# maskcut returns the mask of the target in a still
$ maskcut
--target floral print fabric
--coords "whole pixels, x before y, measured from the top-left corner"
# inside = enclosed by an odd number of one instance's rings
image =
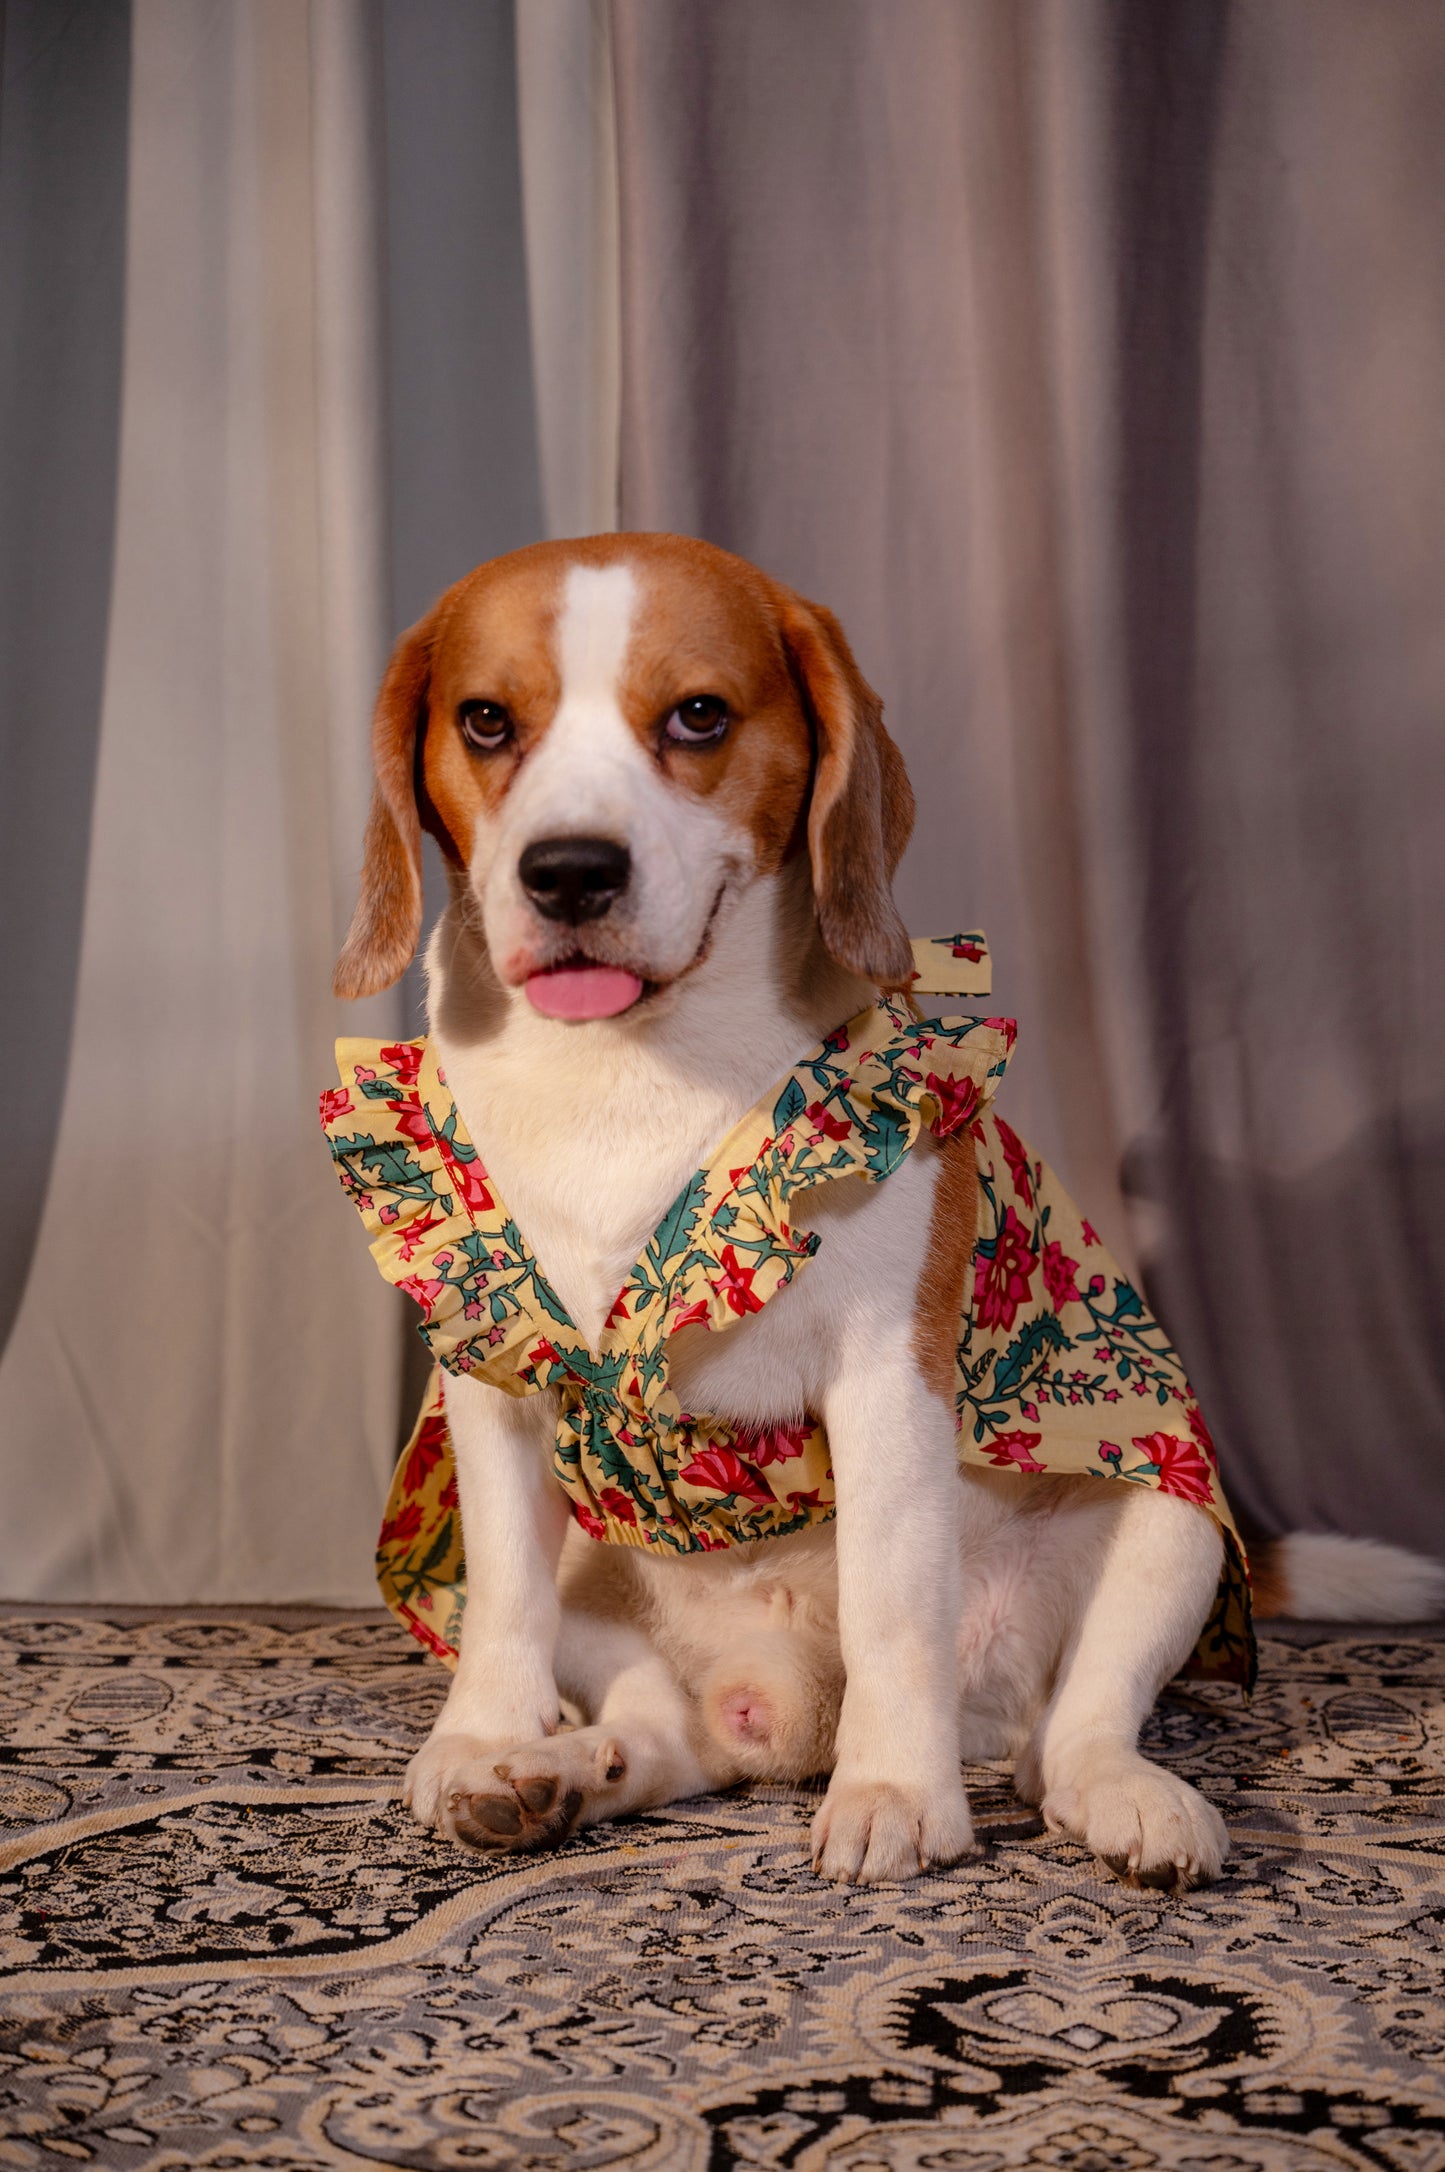
[[[958,1346],[956,1393],[961,1461],[1028,1472],[1070,1472],[1149,1485],[1208,1508],[1227,1532],[1227,1571],[1193,1668],[1246,1681],[1253,1674],[1246,1577],[1207,1428],[1168,1339],[1056,1180],[989,1106],[1014,1042],[1013,1022],[989,1017],[924,1022],[887,1000],[835,1031],[744,1119],[673,1202],[616,1300],[596,1350],[586,1345],[490,1183],[427,1041],[337,1043],[340,1086],[322,1095],[320,1112],[340,1178],[367,1225],[381,1272],[421,1306],[421,1333],[439,1362],[415,1431],[398,1465],[377,1550],[382,1595],[420,1639],[445,1659],[454,1659],[465,1589],[459,1509],[445,1411],[445,1373],[466,1374],[514,1394],[559,1390],[555,1469],[578,1521],[595,1539],[687,1553],[782,1534],[832,1516],[835,1500],[826,1437],[817,1422],[750,1430],[680,1409],[668,1380],[667,1340],[682,1326],[722,1332],[784,1289],[820,1242],[787,1220],[796,1193],[847,1174],[882,1182],[910,1152],[922,1129],[972,1141],[980,1182],[980,1226]]]

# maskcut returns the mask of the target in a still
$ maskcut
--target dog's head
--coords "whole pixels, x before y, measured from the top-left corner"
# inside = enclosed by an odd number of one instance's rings
[[[334,978],[338,995],[365,996],[393,984],[415,953],[422,919],[421,832],[428,829],[477,903],[496,976],[551,1016],[615,1016],[680,980],[706,955],[715,921],[731,899],[807,851],[819,935],[834,960],[885,989],[907,984],[913,962],[890,882],[912,825],[913,801],[903,764],[836,620],[734,556],[697,541],[661,535],[621,535],[532,547],[483,565],[453,588],[398,642],[382,685],[373,730],[376,780],[358,905]]]

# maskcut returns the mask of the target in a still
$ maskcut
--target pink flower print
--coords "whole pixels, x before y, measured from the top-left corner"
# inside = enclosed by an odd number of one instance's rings
[[[1017,1038],[1017,1022],[1006,1018],[988,1018],[983,1021],[985,1026],[1000,1032],[1004,1039],[1006,1048],[1011,1050]]]
[[[400,1209],[395,1203],[389,1203],[380,1207],[378,1211],[379,1218],[383,1224],[390,1226],[399,1219]],[[410,1259],[411,1255],[403,1246],[401,1256],[405,1259]]]
[[[1137,1380],[1131,1383],[1131,1392],[1137,1396],[1144,1396],[1147,1392],[1147,1383],[1141,1380]]]
[[[740,1448],[750,1462],[759,1467],[766,1467],[769,1463],[793,1459],[802,1455],[811,1427],[806,1419],[796,1425],[753,1429],[737,1428],[736,1437]]]
[[[719,1494],[739,1495],[759,1503],[772,1504],[774,1496],[758,1473],[743,1462],[732,1449],[712,1444],[703,1450],[686,1466],[679,1471],[679,1477],[688,1484]]]
[[[477,1320],[483,1316],[483,1307],[478,1299],[472,1298],[463,1305],[463,1318],[470,1320]]]
[[[1108,1402],[1118,1402],[1121,1398],[1121,1391],[1117,1388],[1107,1388],[1102,1391],[1102,1399]]]
[[[598,1496],[600,1506],[617,1520],[635,1527],[637,1522],[637,1513],[635,1504],[630,1497],[614,1486],[604,1486]]]
[[[673,1332],[690,1325],[706,1323],[710,1316],[710,1309],[706,1300],[699,1299],[690,1305],[678,1308],[673,1321]]]
[[[449,1251],[439,1251],[434,1258],[434,1265],[440,1269],[445,1270],[453,1264],[454,1257],[453,1252]]]
[[[1024,1472],[1037,1473],[1045,1470],[1046,1466],[1038,1461],[1031,1452],[1040,1444],[1041,1434],[1018,1430],[1000,1434],[985,1446],[985,1452],[994,1465],[1001,1468],[1014,1467]]]
[[[713,1289],[725,1298],[730,1309],[739,1316],[762,1310],[763,1301],[753,1293],[752,1285],[758,1270],[742,1265],[732,1244],[724,1247],[720,1256],[721,1278],[712,1284]]]
[[[1021,1414],[1032,1422],[1038,1422],[1039,1414],[1036,1404],[1031,1401],[1021,1403]]]
[[[380,1060],[394,1070],[400,1083],[405,1086],[416,1084],[421,1068],[422,1050],[419,1045],[409,1042],[386,1045],[380,1051]]]
[[[1158,1468],[1160,1490],[1201,1505],[1208,1506],[1213,1498],[1209,1466],[1196,1443],[1165,1432],[1156,1432],[1133,1440],[1132,1445]]]
[[[1102,1242],[1088,1221],[1084,1220],[1082,1224],[1082,1236],[1085,1247],[1096,1247]]]
[[[971,1123],[982,1103],[979,1088],[972,1078],[937,1074],[929,1072],[924,1082],[927,1090],[937,1102],[938,1114],[932,1128],[940,1138],[948,1138]]]
[[[323,1090],[319,1100],[320,1121],[324,1129],[342,1116],[353,1113],[354,1106],[348,1088]]]
[[[413,1275],[399,1280],[396,1286],[410,1295],[429,1317],[445,1285],[441,1280]]]
[[[974,1309],[980,1325],[986,1329],[1011,1329],[1020,1305],[1029,1300],[1032,1273],[1037,1262],[1026,1228],[1011,1205],[1006,1208],[1005,1219],[996,1236],[992,1259],[979,1254],[975,1276]]]
[[[359,1083],[375,1082],[376,1074],[373,1069],[362,1066],[354,1066],[353,1073],[355,1080]]]
[[[995,1126],[1002,1144],[1016,1195],[1028,1206],[1034,1205],[1034,1193],[1028,1156],[1021,1140],[1003,1118],[995,1116]]]
[[[1093,1297],[1097,1297],[1103,1294],[1105,1289],[1105,1279],[1100,1273],[1091,1277],[1088,1287],[1088,1294]]]

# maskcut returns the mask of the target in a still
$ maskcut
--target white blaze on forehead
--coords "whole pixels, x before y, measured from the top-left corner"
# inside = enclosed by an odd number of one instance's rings
[[[557,657],[561,682],[559,716],[576,707],[602,706],[619,711],[619,692],[637,598],[637,584],[630,566],[618,564],[600,568],[575,566],[567,573],[557,629]]]

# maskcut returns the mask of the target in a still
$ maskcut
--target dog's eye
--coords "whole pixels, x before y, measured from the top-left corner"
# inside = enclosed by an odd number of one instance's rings
[[[682,701],[668,715],[664,727],[665,736],[674,743],[684,745],[703,745],[719,740],[725,733],[728,722],[726,706],[720,698],[710,695],[702,695]]]
[[[460,705],[458,715],[463,736],[469,745],[480,751],[497,751],[511,738],[513,727],[506,709],[499,704],[480,700],[469,700]]]

